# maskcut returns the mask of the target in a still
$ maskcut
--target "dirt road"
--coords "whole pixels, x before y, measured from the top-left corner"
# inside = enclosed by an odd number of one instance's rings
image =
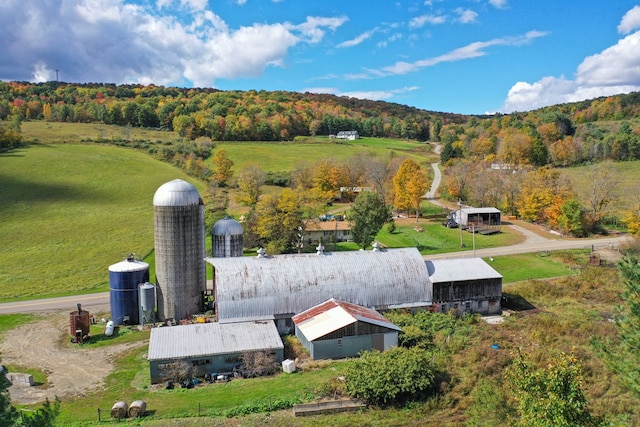
[[[113,361],[114,357],[126,350],[134,347],[149,344],[145,342],[123,344],[91,349],[68,344],[70,340],[69,330],[69,311],[44,314],[42,320],[21,326],[4,334],[0,349],[3,365],[15,365],[41,369],[47,374],[48,384],[29,387],[13,385],[9,388],[12,401],[19,404],[29,404],[55,399],[56,395],[62,399],[83,394],[100,387],[106,377],[114,368]]]

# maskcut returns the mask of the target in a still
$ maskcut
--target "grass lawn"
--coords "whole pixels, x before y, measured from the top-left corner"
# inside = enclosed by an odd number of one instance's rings
[[[528,280],[564,276],[575,273],[577,270],[564,263],[551,252],[545,256],[538,253],[529,253],[527,254],[521,254],[493,257],[492,259],[484,258],[486,262],[503,276],[503,284]]]
[[[204,187],[176,167],[160,162],[145,154],[134,150],[102,145],[53,144],[49,145],[35,145],[0,155],[0,218],[0,241],[4,242],[0,249],[0,301],[101,291],[108,290],[108,266],[121,260],[129,253],[135,253],[142,258],[153,251],[153,195],[160,185],[177,177],[193,183],[202,192]]]

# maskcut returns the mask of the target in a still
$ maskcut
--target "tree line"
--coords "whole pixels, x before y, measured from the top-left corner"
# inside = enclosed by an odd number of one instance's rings
[[[178,132],[182,137],[193,140],[199,137],[207,137],[215,141],[289,141],[298,136],[330,135],[346,130],[354,130],[363,136],[406,138],[425,141],[438,132],[443,123],[465,122],[465,115],[431,112],[403,105],[379,101],[371,101],[325,94],[300,93],[283,91],[224,91],[208,88],[168,88],[152,85],[72,84],[57,82],[40,83],[14,82],[0,82],[0,121],[14,115],[23,120],[44,120],[56,122],[97,122],[115,125],[165,129]]]

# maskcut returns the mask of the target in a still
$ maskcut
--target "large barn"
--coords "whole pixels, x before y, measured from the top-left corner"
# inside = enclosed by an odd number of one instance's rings
[[[383,250],[327,253],[225,258],[209,258],[205,260],[214,267],[215,310],[219,322],[224,322],[260,319],[274,319],[280,333],[292,333],[294,325],[291,320],[293,316],[327,300],[333,298],[377,310],[401,308],[428,307],[431,303],[431,285],[424,259],[415,247]]]

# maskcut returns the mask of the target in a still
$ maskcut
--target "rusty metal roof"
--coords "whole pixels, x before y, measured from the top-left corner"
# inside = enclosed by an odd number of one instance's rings
[[[216,268],[214,275],[218,316],[220,320],[230,318],[248,318],[272,315],[294,315],[332,298],[371,308],[380,309],[429,305],[433,291],[424,260],[416,248],[402,248],[377,251],[361,251],[314,254],[297,254],[262,257],[210,258],[205,260]]]
[[[230,323],[206,323],[152,328],[147,359],[151,361],[156,360],[170,360],[201,357],[223,354],[233,354],[254,351],[283,349],[284,345],[273,321],[251,321],[253,322]]]
[[[395,325],[375,310],[338,300],[332,298],[293,317],[292,320],[307,339],[311,341],[358,321],[373,324],[390,329],[400,331],[401,329]]]
[[[427,267],[429,272],[429,276],[432,283],[436,283],[462,281],[485,279],[495,279],[504,277],[481,258],[458,258],[456,259],[449,259],[425,261]]]

